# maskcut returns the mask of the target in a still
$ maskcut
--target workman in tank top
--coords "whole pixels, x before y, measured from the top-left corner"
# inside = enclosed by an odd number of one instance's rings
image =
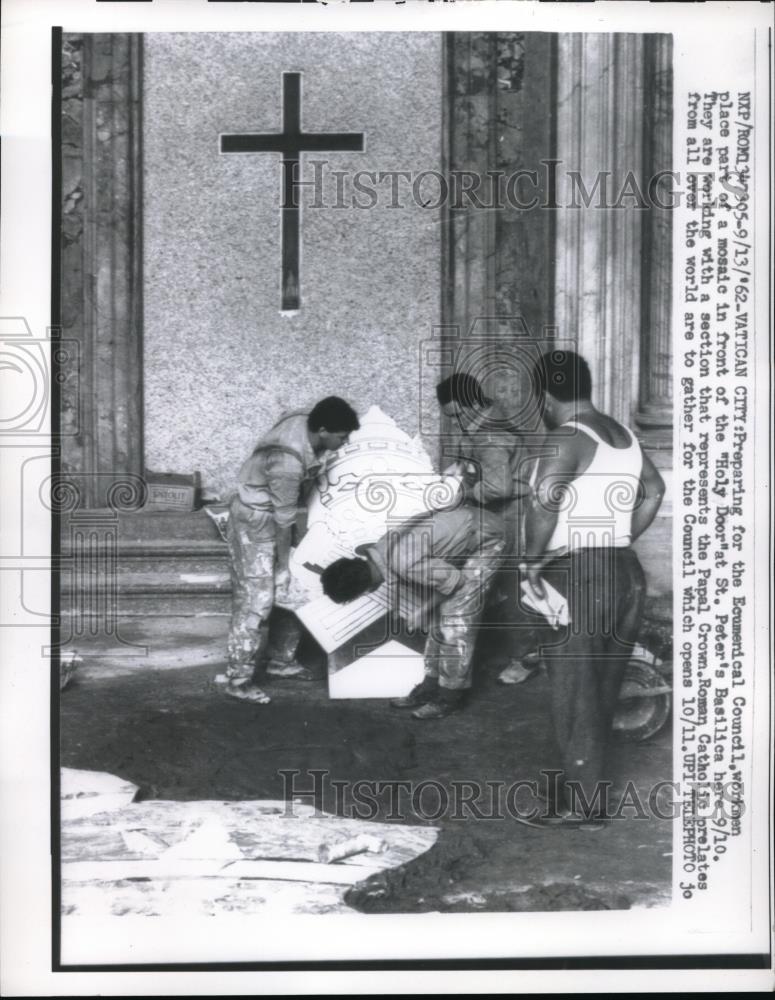
[[[528,592],[536,602],[547,597],[544,580],[566,599],[569,623],[556,631],[554,640],[541,651],[550,679],[554,729],[559,752],[556,764],[561,773],[552,805],[558,821],[580,822],[588,829],[602,828],[595,820],[604,815],[607,769],[606,750],[623,675],[641,624],[646,588],[642,567],[631,545],[651,524],[661,504],[665,487],[660,475],[630,430],[597,409],[591,402],[591,375],[586,361],[574,352],[561,350],[544,353],[533,372],[547,431],[533,479],[533,495],[525,516],[525,558],[521,568]]]

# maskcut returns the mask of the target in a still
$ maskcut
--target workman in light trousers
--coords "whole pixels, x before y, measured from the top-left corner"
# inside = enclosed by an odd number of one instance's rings
[[[502,519],[480,507],[460,503],[456,508],[422,514],[383,536],[376,543],[359,546],[355,558],[338,560],[324,569],[321,579],[324,593],[337,603],[346,603],[387,583],[389,600],[395,610],[400,610],[403,587],[427,594],[426,605],[432,607],[430,628],[425,647],[425,678],[409,695],[390,703],[397,708],[411,709],[416,719],[440,719],[462,708],[472,684],[472,660],[485,599],[505,545]],[[419,616],[424,606],[418,602]]]
[[[345,400],[332,396],[319,401],[310,411],[300,410],[287,413],[265,434],[240,470],[237,489],[229,508],[227,539],[231,559],[232,613],[229,635],[226,693],[233,697],[263,704],[271,700],[257,683],[265,667],[268,674],[287,677],[309,674],[294,660],[300,634],[298,623],[290,616],[269,626],[270,613],[277,598],[287,595],[290,582],[289,562],[295,525],[300,507],[306,506],[306,497],[324,466],[327,454],[340,448],[359,425],[356,412]]]

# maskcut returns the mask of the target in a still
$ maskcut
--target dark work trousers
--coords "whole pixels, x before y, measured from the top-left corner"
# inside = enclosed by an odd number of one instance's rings
[[[606,794],[602,783],[610,780],[606,765],[606,752],[623,675],[641,624],[646,588],[644,573],[636,553],[629,548],[583,548],[547,565],[541,575],[568,599],[570,624],[554,635],[560,638],[559,643],[542,649],[550,680],[553,723],[566,795],[571,781],[577,803],[595,805],[595,794]]]

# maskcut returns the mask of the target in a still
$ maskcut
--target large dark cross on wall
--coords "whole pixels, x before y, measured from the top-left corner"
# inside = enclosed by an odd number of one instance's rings
[[[298,198],[298,187],[301,152],[364,151],[364,133],[326,133],[304,132],[301,127],[301,72],[283,72],[282,132],[254,134],[223,134],[220,138],[221,153],[280,153],[282,157],[283,181],[282,191],[281,270],[282,282],[281,307],[282,311],[297,311],[300,307],[300,228],[301,208]]]

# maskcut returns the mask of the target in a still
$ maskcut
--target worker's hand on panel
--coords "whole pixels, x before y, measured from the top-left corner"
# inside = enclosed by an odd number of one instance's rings
[[[521,573],[525,576],[530,591],[536,600],[543,601],[546,596],[541,577],[541,564],[536,564],[529,566],[525,563],[521,563],[519,568]]]
[[[276,597],[287,597],[291,583],[290,570],[286,567],[278,567],[275,574],[275,587]]]

